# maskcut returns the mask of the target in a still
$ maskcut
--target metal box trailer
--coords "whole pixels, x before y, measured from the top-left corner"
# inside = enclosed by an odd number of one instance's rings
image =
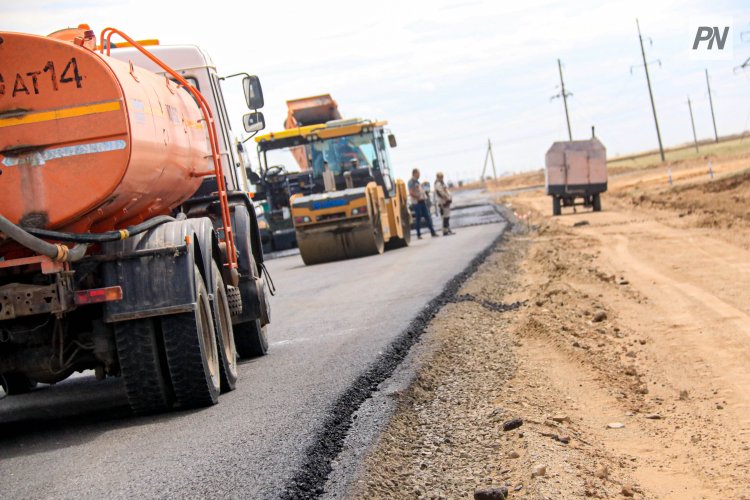
[[[607,190],[606,148],[595,136],[588,140],[555,142],[546,153],[545,162],[545,182],[547,195],[552,196],[553,202],[553,215],[560,215],[562,207],[574,207],[578,205],[589,206],[595,211],[601,211],[601,201],[600,194]],[[577,202],[578,198],[583,201]]]

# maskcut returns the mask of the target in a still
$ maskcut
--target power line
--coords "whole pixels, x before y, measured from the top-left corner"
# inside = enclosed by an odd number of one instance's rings
[[[709,77],[708,72],[706,67],[705,72],[709,100],[711,112],[713,126],[715,134],[715,140],[718,144],[719,140],[716,124],[714,110],[710,85]]]
[[[664,162],[665,158],[664,150],[661,137],[658,121],[650,79],[648,68],[649,63],[647,62],[645,52],[643,41],[643,37],[641,33],[638,19],[636,19],[639,41],[642,54],[643,62],[652,109],[657,135],[659,146],[661,161]],[[631,71],[632,73],[632,66]]]
[[[695,148],[696,152],[699,152],[699,150],[696,132],[691,102],[689,95],[687,101],[687,102],[689,109],[690,116],[693,135],[694,136],[694,140]]]
[[[571,96],[574,94],[566,92],[564,82],[561,64],[559,57],[557,60],[559,72],[561,88],[561,92],[550,99],[553,100],[557,98],[562,98],[564,105],[569,140],[572,141],[572,134],[569,116],[569,112],[567,104],[567,97]]]
[[[488,137],[488,143],[487,150],[485,158],[484,165],[481,176],[481,180],[484,182],[487,165],[488,159],[491,160],[492,167],[493,171],[493,179],[497,178],[494,156],[492,152],[492,146],[491,141]]]

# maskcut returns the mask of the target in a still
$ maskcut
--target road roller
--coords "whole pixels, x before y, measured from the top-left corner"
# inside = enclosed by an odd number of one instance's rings
[[[290,195],[287,206],[302,259],[307,265],[383,253],[384,249],[403,247],[409,245],[411,220],[405,182],[392,178],[389,151],[389,147],[396,147],[396,138],[386,127],[388,122],[365,119],[337,119],[318,124],[293,128],[256,137],[261,175],[265,177],[284,170],[282,166],[268,163],[279,158],[277,151],[304,151],[308,168],[298,173],[284,172],[283,178]],[[276,199],[280,206],[284,201]]]
[[[238,379],[237,359],[265,354],[270,313],[268,276],[264,264],[257,216],[251,199],[245,170],[240,168],[220,88],[230,76],[222,78],[208,55],[196,46],[160,46],[156,40],[139,42],[110,27],[98,36],[85,24],[46,36],[0,31],[0,302],[0,384],[6,396],[33,391],[38,384],[54,384],[77,372],[90,371],[95,378],[122,377],[130,409],[139,414],[217,404],[219,394],[234,389]],[[244,119],[248,132],[261,130],[263,98],[259,78],[243,73],[241,80],[249,110]]]

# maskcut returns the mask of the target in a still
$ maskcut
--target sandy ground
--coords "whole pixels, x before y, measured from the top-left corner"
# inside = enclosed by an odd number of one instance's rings
[[[413,386],[401,396],[398,412],[368,459],[365,473],[357,483],[351,497],[390,498],[473,498],[476,489],[507,487],[509,498],[565,498],[598,497],[750,499],[750,195],[750,158],[741,156],[712,161],[713,179],[709,179],[705,159],[671,165],[672,186],[666,168],[631,171],[610,178],[610,192],[603,197],[604,212],[565,209],[562,217],[551,218],[551,201],[541,191],[527,192],[506,200],[529,226],[526,233],[515,235],[489,259],[462,290],[465,299],[446,307],[432,323],[426,341],[432,345]],[[504,424],[521,418],[523,425],[505,432]]]

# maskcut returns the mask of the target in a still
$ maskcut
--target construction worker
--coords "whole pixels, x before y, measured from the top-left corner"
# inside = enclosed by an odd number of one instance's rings
[[[322,180],[323,178],[324,188],[325,192],[329,192],[336,191],[336,187],[335,176],[334,172],[330,168],[330,166],[327,160],[323,160],[323,165]]]
[[[433,238],[438,236],[433,227],[432,220],[426,204],[426,194],[419,181],[420,173],[419,169],[415,168],[412,172],[412,176],[407,184],[410,198],[416,221],[417,238],[421,240],[421,219],[424,218]]]
[[[434,186],[436,201],[438,205],[443,222],[443,226],[442,231],[444,236],[455,234],[450,228],[450,208],[452,201],[452,197],[444,181],[444,177],[442,172],[437,172]]]

